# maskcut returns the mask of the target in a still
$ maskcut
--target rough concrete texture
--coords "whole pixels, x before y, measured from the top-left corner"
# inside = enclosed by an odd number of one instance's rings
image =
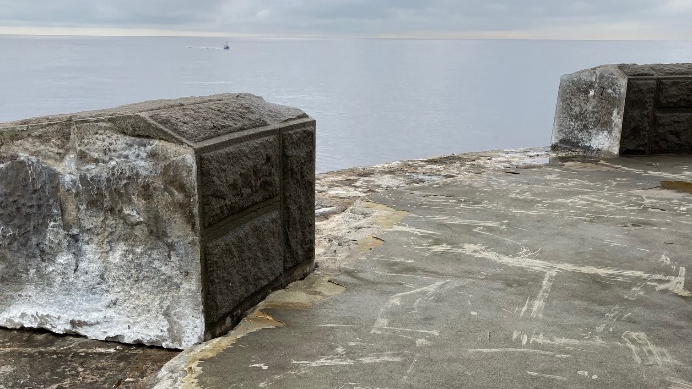
[[[305,295],[328,295],[322,285],[330,284],[346,288],[307,307],[299,295],[260,306],[236,332],[182,354],[164,367],[150,387],[221,388],[267,387],[276,388],[573,388],[596,387],[621,388],[692,388],[692,355],[690,351],[692,306],[686,269],[692,265],[689,258],[692,161],[688,155],[607,159],[567,158],[541,166],[506,167],[479,175],[467,170],[452,178],[370,194],[368,203],[358,199],[344,212],[327,216],[318,226],[349,213],[363,215],[352,220],[351,231],[369,230],[327,274],[317,271],[322,283],[294,286]],[[345,176],[334,178],[335,186],[321,180],[324,192],[359,198],[360,188],[345,185]],[[361,169],[349,182],[383,178],[376,169]],[[332,252],[330,247],[317,260]]]
[[[563,76],[561,80],[553,132],[553,148],[575,148],[595,155],[612,156],[622,154],[692,153],[692,64],[668,64],[646,65],[623,64],[619,65],[605,65]]]
[[[299,232],[287,231],[300,237],[299,244],[313,240],[307,220],[312,220],[312,194],[314,190],[314,121],[300,110],[268,103],[255,95],[227,95],[149,102],[106,110],[25,120],[0,125],[0,310],[0,325],[9,328],[29,327],[83,335],[93,338],[177,348],[187,347],[229,329],[239,320],[244,310],[270,291],[305,274],[313,264],[312,245],[285,258],[283,225],[290,227],[296,211],[305,212]],[[281,193],[281,169],[295,169],[292,164],[300,163],[305,172],[290,188],[311,193]],[[282,143],[283,133],[309,132],[305,146],[298,141]],[[237,236],[249,228],[256,232],[252,238],[223,240],[225,236]],[[207,283],[228,280],[227,286],[210,288]],[[271,255],[255,255],[265,242]],[[214,306],[224,300],[224,309],[209,311],[208,302]],[[295,161],[287,156],[295,153],[308,156]],[[241,247],[251,240],[257,247],[251,250]],[[281,203],[292,205],[290,218]],[[236,277],[230,282],[226,272]]]

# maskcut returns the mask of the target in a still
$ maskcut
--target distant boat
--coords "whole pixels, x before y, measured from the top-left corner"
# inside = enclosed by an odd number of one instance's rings
[[[223,48],[225,50],[229,50],[230,48],[227,42],[225,42]]]

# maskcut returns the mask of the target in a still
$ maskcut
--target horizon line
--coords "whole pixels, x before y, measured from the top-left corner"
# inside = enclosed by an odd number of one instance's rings
[[[467,36],[462,32],[458,34],[429,34],[383,34],[359,35],[273,34],[229,33],[210,31],[173,30],[167,29],[129,28],[55,27],[40,27],[18,26],[14,27],[0,26],[0,36],[57,36],[72,37],[76,36],[93,37],[187,37],[241,39],[262,39],[311,40],[366,39],[397,40],[529,40],[552,41],[692,41],[692,39],[682,39],[678,37],[634,37],[614,36],[592,37],[569,37],[541,36],[525,31],[500,32],[496,31],[482,32],[468,32]]]

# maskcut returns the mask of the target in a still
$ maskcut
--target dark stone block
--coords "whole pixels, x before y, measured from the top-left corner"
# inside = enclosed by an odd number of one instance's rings
[[[651,69],[655,72],[657,76],[661,77],[670,76],[687,76],[692,75],[692,64],[688,63],[678,63],[674,64],[658,64],[650,65]]]
[[[285,256],[285,267],[289,269],[301,263],[314,261],[314,245],[315,223],[314,215],[315,203],[315,191],[310,189],[315,187],[315,127],[311,126],[306,128],[283,133],[283,169],[284,199],[283,203],[284,229],[286,249]]]
[[[647,154],[651,127],[653,124],[657,85],[655,80],[645,80],[629,79],[627,85],[627,93],[625,103],[626,108],[623,115],[622,129],[620,143],[620,154]]]
[[[688,108],[692,110],[692,78],[688,79],[661,79],[658,101],[659,108]]]
[[[634,109],[627,109],[624,114],[620,145],[620,154],[647,154],[649,142],[652,122],[653,124],[654,115],[652,110]]]
[[[204,227],[209,227],[229,216],[256,204],[269,200],[279,195],[280,187],[280,175],[279,142],[277,136],[271,136],[266,138],[250,141],[200,155],[200,190],[204,220]]]
[[[692,152],[692,112],[688,113],[657,113],[657,128],[651,139],[651,153],[687,153]]]
[[[649,65],[627,64],[622,64],[617,67],[629,77],[652,77],[656,75]]]
[[[244,299],[270,283],[283,273],[283,257],[280,213],[276,210],[229,231],[218,239],[207,243],[204,247],[204,257],[206,272],[206,282],[207,288],[205,302],[205,312],[206,322],[213,327],[217,325],[233,313],[233,309]]]
[[[629,79],[627,83],[627,92],[625,105],[626,109],[651,110],[655,109],[657,84],[655,80],[645,80]]]

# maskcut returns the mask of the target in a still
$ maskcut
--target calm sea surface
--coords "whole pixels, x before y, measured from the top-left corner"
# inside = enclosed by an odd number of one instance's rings
[[[230,50],[222,50],[223,40],[214,38],[28,37],[0,36],[0,122],[44,115],[105,108],[144,100],[232,92],[248,92],[260,95],[269,101],[299,107],[318,120],[317,168],[320,172],[361,165],[460,152],[549,145],[560,75],[605,63],[633,62],[637,63],[692,62],[692,42],[536,41],[326,40],[229,40]]]

